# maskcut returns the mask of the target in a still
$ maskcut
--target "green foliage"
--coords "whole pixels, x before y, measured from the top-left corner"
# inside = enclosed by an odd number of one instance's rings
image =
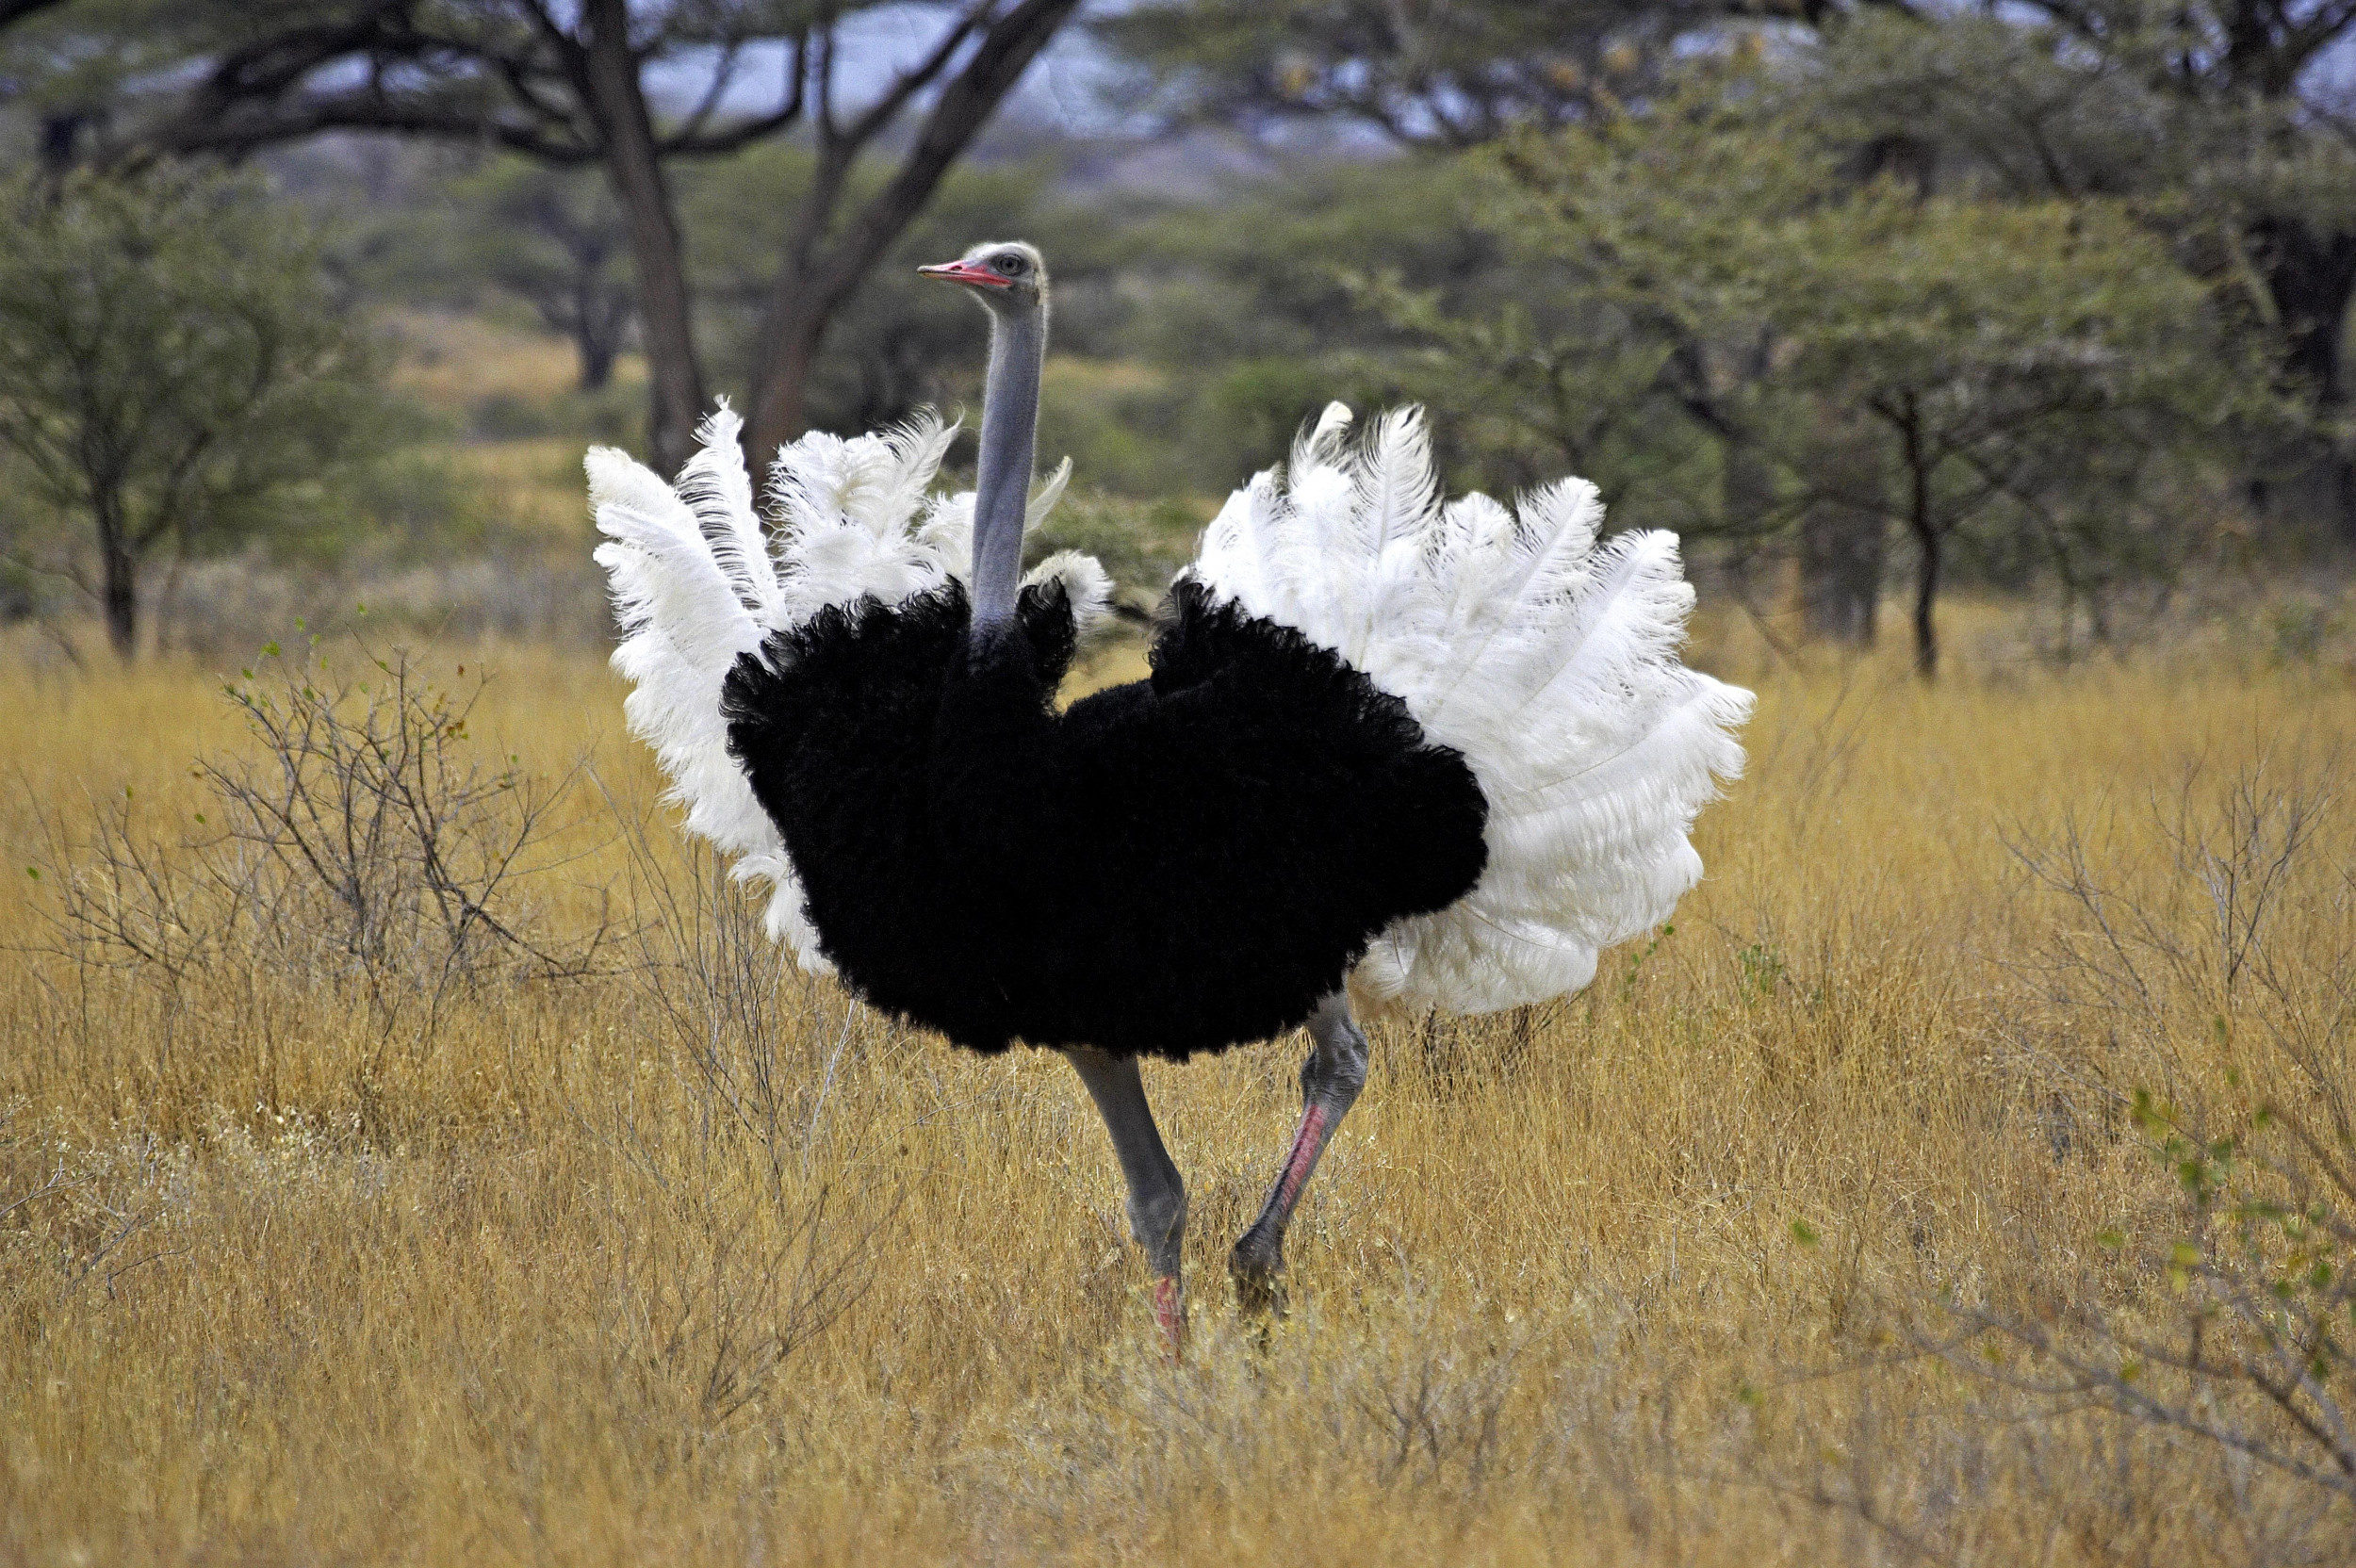
[[[1044,393],[1042,455],[1072,455],[1081,484],[1133,497],[1217,496],[1284,454],[1301,425],[1334,397],[1368,404],[1402,390],[1386,359],[1404,335],[1360,306],[1333,258],[1376,254],[1456,302],[1482,302],[1494,244],[1454,220],[1462,174],[1446,165],[1315,168],[1235,189],[1216,204],[1065,198],[1047,163],[957,171],[830,329],[810,397],[812,423],[840,432],[875,428],[924,405],[976,413],[988,326],[971,302],[915,276],[916,265],[957,254],[980,239],[1020,234],[1045,249],[1055,276],[1054,357]],[[780,145],[691,172],[680,186],[701,313],[722,385],[751,382],[760,312],[793,211],[807,192],[813,164],[807,150]]]
[[[1025,564],[1032,564],[1059,550],[1077,550],[1097,558],[1118,587],[1153,602],[1194,555],[1203,520],[1178,500],[1139,501],[1096,492],[1068,494],[1025,542]]]
[[[331,500],[341,475],[401,433],[378,390],[378,356],[321,276],[314,242],[243,181],[163,175],[130,181],[78,175],[53,188],[21,180],[1,195],[10,220],[0,227],[0,441],[34,500],[91,532],[99,568],[93,582],[119,649],[128,651],[135,631],[139,563],[160,546],[183,554],[217,550],[302,529]]]
[[[1416,386],[1403,372],[1412,335],[1362,304],[1342,264],[1371,257],[1458,312],[1496,308],[1506,286],[1494,240],[1465,220],[1462,170],[1437,160],[1361,165],[1306,165],[1231,190],[1222,202],[1133,215],[1125,232],[1093,241],[1095,267],[1079,280],[1088,305],[1081,352],[1143,361],[1155,372],[1154,398],[1136,409],[1161,456],[1137,471],[1158,482],[1147,488],[1124,478],[1112,482],[1135,493],[1219,496],[1259,468],[1282,461],[1301,426],[1336,398],[1363,408],[1413,395]],[[1058,338],[1063,341],[1065,267],[1058,260]],[[1443,444],[1443,464],[1458,467],[1459,449]],[[1048,233],[1075,220],[1049,212]]]
[[[1143,82],[1124,83],[1124,107],[1135,109],[1138,85],[1154,106],[1175,115],[1254,123],[1317,117],[1348,117],[1408,144],[1462,147],[1488,139],[1515,125],[1564,123],[1646,88],[1652,69],[1685,31],[1715,19],[1706,8],[1603,0],[1455,0],[1451,4],[1401,7],[1387,0],[1149,0],[1115,9],[1096,24],[1097,35],[1136,66]]]
[[[1698,72],[1662,104],[1553,135],[1515,137],[1477,156],[1481,218],[1529,287],[1491,316],[1467,318],[1390,276],[1362,279],[1362,296],[1425,339],[1424,395],[1491,445],[1493,464],[1511,472],[1569,466],[1596,480],[1628,520],[1752,538],[1779,531],[1826,499],[1908,530],[1921,561],[1919,637],[1925,666],[1935,655],[1927,610],[1946,541],[1960,538],[1987,564],[2049,568],[2069,587],[2168,565],[2191,517],[2169,509],[2222,433],[2269,417],[2266,368],[2139,209],[2106,198],[2018,200],[1931,195],[1887,178],[1857,182],[1831,130],[1771,74],[1741,61]],[[1866,493],[1825,491],[1834,469],[1818,460],[1827,426],[1872,450]],[[1744,508],[1731,482],[1738,459],[1763,475],[1770,491]]]
[[[2356,1446],[2346,1421],[2356,1401],[2356,1179],[2350,1172],[2348,1130],[2329,1120],[2331,1101],[2272,1102],[2246,1095],[2230,1108],[2230,1126],[2221,1132],[2146,1089],[2134,1094],[2131,1119],[2172,1180],[2179,1198],[2169,1222],[2140,1235],[2107,1230],[2096,1239],[2104,1251],[2137,1260],[2167,1288],[2169,1310],[2153,1325],[2107,1326],[2102,1354],[2037,1346],[2082,1379],[2081,1386],[2133,1417],[2224,1443],[2246,1456],[2336,1492],[2356,1494]]]
[[[581,390],[592,394],[607,386],[632,318],[634,297],[622,214],[607,182],[596,170],[558,168],[503,157],[453,183],[450,191],[456,207],[455,261],[530,305],[545,326],[572,339],[580,355]]]
[[[1035,170],[956,170],[830,326],[809,394],[808,416],[814,427],[850,432],[877,428],[925,403],[952,407],[967,389],[964,368],[972,362],[971,388],[977,393],[985,320],[970,302],[914,275],[917,266],[958,255],[980,239],[1002,236],[1010,214],[1029,216],[1040,179]],[[718,384],[741,389],[753,384],[761,316],[815,173],[815,155],[801,146],[768,144],[728,161],[686,170],[677,182],[708,353]],[[864,167],[854,175],[849,200],[865,201],[883,181],[884,172]]]

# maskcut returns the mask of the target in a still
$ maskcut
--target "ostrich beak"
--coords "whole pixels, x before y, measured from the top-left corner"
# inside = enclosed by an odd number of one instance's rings
[[[921,276],[938,280],[981,286],[1003,288],[1011,286],[1011,280],[990,270],[960,259],[952,263],[920,267],[918,270]]]

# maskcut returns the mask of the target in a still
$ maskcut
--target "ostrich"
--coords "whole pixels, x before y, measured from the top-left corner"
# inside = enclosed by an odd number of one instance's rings
[[[1174,1353],[1183,1342],[1186,1187],[1149,1110],[1138,1058],[1185,1058],[1307,1027],[1301,1119],[1262,1206],[1229,1258],[1244,1303],[1276,1301],[1287,1223],[1369,1067],[1356,1006],[1474,1013],[1546,1000],[1586,986],[1601,948],[1661,923],[1702,870],[1687,837],[1695,812],[1739,772],[1750,694],[1683,667],[1676,656],[1692,599],[1671,534],[1641,531],[1599,545],[1594,486],[1569,479],[1521,498],[1517,514],[1478,493],[1442,504],[1418,413],[1390,413],[1353,449],[1349,410],[1333,404],[1297,444],[1288,470],[1263,472],[1230,498],[1162,605],[1147,678],[1055,706],[1080,635],[1106,614],[1110,583],[1094,561],[1066,552],[1023,574],[1023,537],[1061,494],[1069,460],[1030,495],[1050,284],[1034,247],[992,242],[923,273],[970,292],[992,322],[974,493],[927,494],[954,430],[929,416],[851,441],[811,433],[779,452],[774,536],[757,513],[733,416],[723,404],[674,487],[614,449],[592,450],[587,474],[620,621],[629,724],[655,747],[692,830],[735,858],[735,875],[769,883],[768,926],[810,970],[834,971],[865,1001],[985,1054],[1023,1041],[1064,1053],[1102,1116],[1127,1188],[1127,1221],[1152,1269],[1154,1319]]]

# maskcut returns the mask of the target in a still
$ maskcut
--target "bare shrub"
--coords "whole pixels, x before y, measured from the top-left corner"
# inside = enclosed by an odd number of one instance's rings
[[[656,843],[644,814],[614,802],[630,857],[633,926],[628,970],[639,1013],[670,1046],[669,1067],[614,1112],[605,1131],[614,1158],[598,1194],[609,1239],[600,1328],[644,1432],[659,1445],[692,1439],[771,1401],[788,1364],[864,1294],[879,1232],[896,1213],[898,1198],[868,1158],[878,1096],[845,1079],[871,1071],[878,1035],[896,1044],[879,1020],[834,988],[802,973],[718,860],[703,844]]]
[[[823,1119],[864,1011],[857,1003],[804,974],[709,848],[698,839],[671,849],[651,842],[644,818],[615,804],[614,816],[624,822],[630,859],[632,902],[641,918],[633,932],[631,974],[646,1010],[661,1023],[691,1072],[706,1115],[724,1119],[753,1138],[772,1161],[805,1170],[824,1133]]]
[[[223,965],[304,985],[353,989],[384,1020],[416,1012],[427,1033],[448,997],[489,978],[576,977],[592,971],[617,930],[609,911],[574,934],[553,935],[533,890],[568,858],[554,846],[557,812],[576,784],[572,774],[546,785],[509,759],[485,760],[467,728],[487,677],[454,691],[433,683],[404,649],[379,656],[362,645],[359,673],[335,671],[314,656],[289,661],[271,644],[262,668],[223,688],[254,746],[196,762],[208,802],[178,834],[150,829],[130,796],[98,805],[79,835],[49,823],[50,918],[61,950],[82,967],[139,969],[174,988]]]
[[[642,1430],[663,1445],[707,1430],[767,1401],[794,1356],[836,1321],[864,1292],[877,1217],[853,1194],[847,1202],[828,1183],[776,1179],[732,1137],[695,1137],[667,1146],[642,1135],[642,1127],[628,1122],[614,1129],[617,1158],[596,1192],[604,1244],[598,1322],[608,1363],[617,1373]]]
[[[2067,1090],[2093,1090],[2118,1103],[2165,1184],[2141,1210],[2093,1238],[2108,1263],[2087,1270],[2070,1312],[2028,1315],[1984,1306],[1952,1306],[1973,1335],[1943,1351],[1955,1365],[2062,1406],[2100,1405],[2135,1422],[2181,1432],[2346,1499],[2356,1499],[2356,1134],[2350,1114],[2349,1028],[2356,1021],[2356,886],[2336,816],[2342,760],[2335,753],[2256,763],[2212,790],[2194,769],[2175,793],[2150,801],[2152,856],[2137,860],[2107,834],[2072,820],[2046,842],[2017,836],[2012,848],[2041,905],[2060,917],[2027,972],[2061,1030],[2092,1043],[2040,1057]]]
[[[2188,769],[2176,792],[2146,802],[2151,839],[2161,850],[2158,865],[2119,849],[2118,825],[2069,818],[2047,842],[2016,833],[2007,842],[2032,888],[2058,905],[2063,920],[2026,970],[2042,979],[2048,1000],[2066,1012],[2102,1015],[2119,1026],[2155,1037],[2184,1014],[2230,1010],[2247,1001],[2296,1009],[2296,991],[2320,975],[2307,965],[2315,955],[2276,935],[2286,917],[2345,915],[2345,904],[2330,907],[2331,889],[2315,887],[2316,841],[2340,793],[2341,760],[2336,751],[2316,759],[2256,762],[2210,793],[2199,767]]]

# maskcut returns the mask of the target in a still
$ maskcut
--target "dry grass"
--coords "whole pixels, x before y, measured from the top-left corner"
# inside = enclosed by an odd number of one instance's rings
[[[390,314],[383,325],[400,348],[393,384],[432,405],[454,411],[485,397],[502,395],[542,405],[556,400],[577,385],[578,363],[570,342],[559,335],[505,324],[482,315],[406,310]],[[644,385],[644,362],[632,354],[616,365],[616,377],[627,384]]]
[[[784,974],[672,838],[609,677],[590,660],[507,648],[470,731],[542,777],[588,754],[607,792],[575,794],[535,913],[561,927],[620,901],[638,930],[620,960],[588,980],[489,983],[428,1028],[369,1007],[350,984],[223,962],[177,983],[55,954],[48,889],[21,869],[121,793],[159,828],[205,808],[189,759],[237,742],[209,681],[185,669],[5,682],[13,786],[0,808],[13,890],[0,898],[0,1560],[33,1562],[514,1560],[2057,1563],[2344,1560],[2355,1521],[2345,1496],[2219,1443],[2218,1433],[2290,1443],[2281,1412],[2202,1371],[2142,1374],[2163,1414],[2125,1417],[2021,1335],[2116,1373],[2131,1336],[2166,1341],[2208,1276],[2174,1253],[2187,1201],[2122,1104],[2138,1086],[2214,1119],[2263,1098],[2312,1111],[2327,1155],[2346,1154],[2326,1113],[2347,1076],[2349,829],[2327,807],[2258,924],[2270,981],[2211,963],[2212,904],[2165,831],[2180,797],[2199,815],[2261,757],[2266,800],[2317,791],[2356,715],[2348,682],[2315,673],[2113,667],[1916,687],[1889,663],[1762,672],[1752,775],[1700,829],[1711,874],[1661,939],[1615,953],[1586,997],[1524,1017],[1377,1029],[1375,1077],[1307,1199],[1292,1245],[1292,1316],[1268,1328],[1230,1313],[1220,1266],[1288,1131],[1299,1040],[1148,1076],[1194,1197],[1195,1343],[1183,1368],[1158,1361],[1110,1155],[1072,1075],[1053,1057],[971,1058]],[[2184,961],[2153,964],[2143,1002],[2121,1003],[2084,901],[2036,890],[2007,841],[2084,853]]]

